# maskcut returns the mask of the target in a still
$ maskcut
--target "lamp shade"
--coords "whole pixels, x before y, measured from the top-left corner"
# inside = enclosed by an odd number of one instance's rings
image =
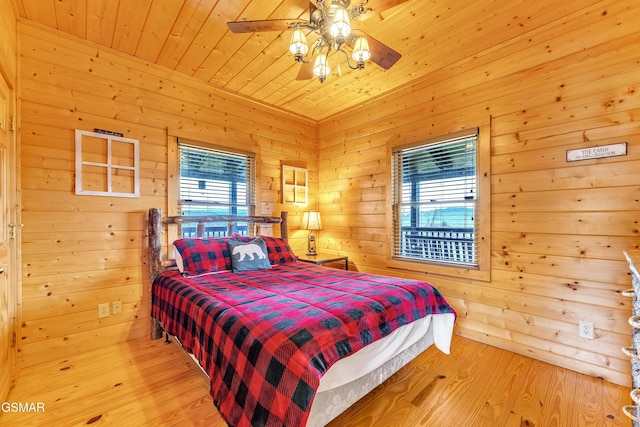
[[[371,57],[369,46],[366,37],[361,36],[356,39],[353,50],[352,57],[354,60],[363,62],[367,60]]]
[[[313,69],[313,73],[322,83],[330,73],[330,68],[327,60],[327,56],[321,53],[316,59]]]
[[[294,55],[299,55],[303,56],[306,55],[309,49],[304,33],[299,29],[295,29],[292,35],[290,42],[290,52]]]
[[[309,231],[318,230],[322,230],[322,224],[321,220],[320,213],[316,211],[307,211],[303,213],[302,221],[300,228],[304,230],[311,230]]]
[[[342,38],[342,41],[351,33],[351,28],[349,16],[347,11],[344,8],[340,7],[336,9],[330,29],[332,35],[337,38]]]

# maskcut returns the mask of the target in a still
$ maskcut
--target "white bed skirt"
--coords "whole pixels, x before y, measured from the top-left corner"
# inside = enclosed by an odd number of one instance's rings
[[[449,354],[455,318],[453,313],[445,313],[425,317],[399,328],[387,336],[365,347],[354,354],[335,363],[322,377],[310,411],[307,427],[323,427],[376,387],[386,380],[433,344],[445,354]],[[208,376],[193,354],[188,353],[203,373]]]
[[[433,344],[444,353],[449,354],[455,319],[453,314],[447,313],[429,316],[401,327],[388,336],[362,349],[356,353],[334,364],[321,379],[319,388],[312,405],[307,427],[323,427],[376,387],[382,383]]]

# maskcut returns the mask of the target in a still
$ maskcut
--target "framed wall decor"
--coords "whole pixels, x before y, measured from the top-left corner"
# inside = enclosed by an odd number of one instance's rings
[[[308,173],[307,169],[298,167],[283,165],[282,168],[282,202],[285,204],[306,205],[308,202]]]
[[[75,129],[76,168],[75,193],[81,195],[106,196],[136,198],[140,197],[140,174],[139,141],[110,133],[84,131]]]

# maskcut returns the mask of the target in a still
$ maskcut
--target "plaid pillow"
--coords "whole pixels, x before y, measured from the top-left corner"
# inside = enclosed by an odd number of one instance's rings
[[[182,272],[189,274],[201,274],[226,269],[231,269],[231,261],[229,247],[225,239],[212,239],[185,238],[177,240],[173,243],[182,261]],[[176,263],[180,266],[179,262]]]
[[[267,249],[269,261],[273,265],[297,261],[298,257],[293,252],[285,239],[266,236],[261,236],[265,242]]]

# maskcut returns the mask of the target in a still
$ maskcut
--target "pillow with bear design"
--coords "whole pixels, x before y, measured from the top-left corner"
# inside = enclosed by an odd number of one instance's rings
[[[263,235],[258,236],[264,240],[267,248],[267,255],[272,266],[285,263],[298,261],[298,257],[294,253],[286,240],[281,238]],[[232,238],[246,242],[250,241],[252,237],[237,234],[233,234]]]
[[[231,255],[232,266],[233,272],[249,271],[265,269],[271,268],[271,264],[267,255],[267,249],[265,241],[259,237],[248,242],[244,242],[240,240],[234,239],[228,240],[229,247]]]

